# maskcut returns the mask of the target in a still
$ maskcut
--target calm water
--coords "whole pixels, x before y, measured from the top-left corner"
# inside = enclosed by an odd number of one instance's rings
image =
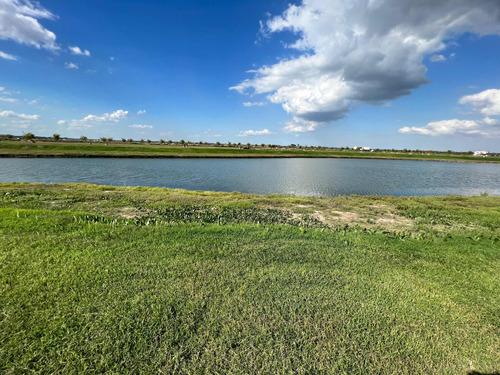
[[[289,194],[303,196],[333,196],[354,194],[367,195],[415,196],[456,194],[465,195],[477,195],[484,193],[500,196],[500,164],[458,163],[392,160],[342,159],[13,159],[0,159],[0,182],[41,182],[45,183],[84,182],[123,186],[155,186],[196,190],[233,191],[262,194]]]

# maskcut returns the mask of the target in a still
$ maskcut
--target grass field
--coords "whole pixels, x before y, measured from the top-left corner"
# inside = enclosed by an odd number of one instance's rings
[[[257,149],[246,149],[234,147],[223,147],[193,146],[187,147],[171,145],[150,144],[131,144],[114,142],[107,145],[99,142],[91,144],[79,142],[39,142],[33,143],[18,141],[0,141],[0,157],[116,157],[169,158],[180,157],[191,158],[224,157],[228,158],[277,157],[364,158],[393,159],[428,160],[500,163],[500,157],[491,157],[483,158],[465,154],[447,154],[439,153],[429,154],[378,152],[339,151],[317,150],[299,150]]]
[[[413,198],[371,197],[308,198],[186,191],[155,188],[131,188],[74,184],[51,185],[33,184],[0,184],[0,373],[114,373],[351,374],[491,374],[500,371],[500,196]]]

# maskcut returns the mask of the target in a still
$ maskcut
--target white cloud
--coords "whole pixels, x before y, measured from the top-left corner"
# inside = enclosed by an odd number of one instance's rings
[[[0,101],[4,102],[13,103],[18,101],[17,99],[13,98],[6,98],[0,97]]]
[[[477,120],[462,120],[456,119],[431,122],[423,127],[404,127],[399,129],[400,133],[427,135],[431,136],[460,134],[465,135],[478,135],[488,137],[500,137],[500,119],[487,117]],[[475,113],[488,116],[500,115],[500,90],[495,89],[491,89],[472,95],[461,97],[459,103],[465,105],[469,105]]]
[[[19,119],[24,120],[36,120],[40,118],[40,116],[38,115],[34,115],[20,114],[13,111],[9,111],[5,110],[4,111],[0,111],[0,117],[11,118]]]
[[[244,101],[243,106],[247,107],[258,106],[263,106],[267,103],[263,102],[245,102]]]
[[[435,54],[430,57],[430,61],[433,62],[441,62],[446,60],[446,59],[443,55],[439,54]]]
[[[2,51],[0,51],[0,58],[7,60],[13,60],[13,61],[17,60],[17,57],[13,55],[6,53]]]
[[[84,50],[81,49],[77,46],[70,46],[68,48],[73,55],[81,55],[89,57],[91,56],[90,51],[86,49]]]
[[[115,57],[111,56],[110,59],[110,61],[114,61],[115,59]]]
[[[97,124],[110,123],[108,124],[117,123],[121,120],[126,118],[128,114],[128,111],[120,110],[110,113],[105,113],[101,116],[94,115],[90,114],[83,118],[79,120],[75,119],[67,121],[65,120],[59,120],[58,123],[60,125],[68,125],[68,129],[72,130],[75,129],[87,129],[92,127]]]
[[[139,115],[145,114],[146,112],[146,110],[140,110],[136,113]]]
[[[457,134],[464,135],[475,135],[489,137],[500,137],[500,121],[489,118],[485,118],[481,120],[457,120],[459,119],[446,120],[435,122],[431,122],[424,127],[404,127],[398,130],[400,133],[404,133],[426,135],[434,136],[445,135],[453,135]]]
[[[474,1],[466,0],[441,0],[425,1],[403,0],[302,0],[300,5],[290,5],[282,15],[270,18],[265,24],[261,33],[264,37],[280,32],[289,31],[297,36],[296,41],[286,47],[295,50],[295,56],[283,59],[273,65],[263,66],[253,72],[253,77],[231,88],[241,93],[268,94],[268,101],[281,104],[284,110],[294,117],[293,123],[288,127],[289,131],[311,131],[317,128],[317,124],[341,119],[353,108],[361,104],[378,104],[406,95],[427,82],[424,58],[444,50],[451,39],[466,32],[478,34],[500,34],[500,2],[495,0]]]
[[[288,133],[298,133],[311,132],[316,130],[320,124],[320,123],[312,121],[305,121],[301,119],[294,118],[294,120],[287,123],[283,130]]]
[[[41,25],[38,21],[40,19],[47,19],[51,20],[56,18],[52,13],[44,8],[37,2],[33,2],[30,0],[0,0],[0,39],[9,39],[19,43],[33,46],[37,48],[42,48],[54,50],[59,48],[56,42],[56,35],[52,32]]]
[[[255,136],[268,135],[275,134],[267,129],[262,129],[264,130],[250,130],[242,131],[237,135],[240,136],[244,136],[242,137],[251,136]]]
[[[459,102],[461,104],[470,106],[473,112],[481,114],[487,116],[491,116],[500,115],[500,89],[489,89],[476,94],[465,96],[460,99]]]
[[[129,125],[130,128],[143,129],[151,129],[154,127],[150,125],[145,125],[135,124],[133,125]]]
[[[78,65],[72,62],[66,63],[65,64],[65,68],[70,69],[79,69]]]

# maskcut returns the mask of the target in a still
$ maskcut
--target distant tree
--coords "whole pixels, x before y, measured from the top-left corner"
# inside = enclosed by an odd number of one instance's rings
[[[240,147],[241,146],[241,142],[238,142],[237,146]]]
[[[140,139],[140,143],[144,143],[144,139]]]
[[[165,144],[165,140],[161,139],[160,138],[160,142],[162,145]]]
[[[221,145],[221,144],[218,140],[216,143],[217,148],[218,147],[222,146]]]
[[[265,146],[264,142],[263,144],[262,142],[261,147],[264,148]]]
[[[125,143],[128,141],[124,138],[121,138],[122,142]]]
[[[107,141],[107,138],[105,137],[101,137],[100,140],[104,143],[108,142]]]
[[[80,138],[81,141],[85,142],[89,139],[87,137],[82,135]]]
[[[60,134],[54,133],[53,136],[54,141],[58,142],[60,139]]]
[[[247,145],[247,147],[251,148],[249,147],[251,147],[251,143],[248,142]]]
[[[231,147],[232,144],[229,140],[227,144],[229,148],[230,147]]]
[[[186,144],[185,143],[185,140],[181,139],[179,143],[182,145]]]
[[[113,140],[113,138],[112,137],[108,137],[107,140],[110,144]]]
[[[131,138],[129,138],[128,141],[129,143],[133,143],[133,139]]]
[[[168,140],[167,144],[168,143],[170,145],[174,142],[172,140]]]
[[[152,141],[149,139],[147,139],[147,143],[150,144],[151,144]]]
[[[452,154],[452,151],[451,150],[447,150],[446,154],[447,153],[448,154]]]
[[[35,137],[35,135],[33,133],[29,132],[30,133],[25,133],[23,134],[23,138],[27,141],[32,141]]]

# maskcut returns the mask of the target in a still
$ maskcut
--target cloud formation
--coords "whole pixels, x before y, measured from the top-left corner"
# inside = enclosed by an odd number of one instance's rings
[[[51,31],[47,29],[38,22],[39,19],[47,19],[52,20],[56,18],[54,14],[44,8],[37,2],[33,2],[30,0],[0,0],[0,39],[9,39],[21,44],[29,45],[40,49],[41,48],[52,50],[59,49],[59,47],[56,43],[56,35]]]
[[[0,117],[8,118],[12,118],[24,120],[36,120],[40,118],[40,115],[30,115],[17,113],[13,111],[3,110],[5,111],[0,111]]]
[[[145,114],[146,112],[146,110],[140,110],[136,113],[139,115]]]
[[[130,128],[143,129],[151,129],[154,127],[150,125],[145,125],[135,124],[133,125],[129,125]]]
[[[288,131],[314,131],[319,124],[344,118],[350,110],[362,104],[378,104],[406,95],[427,82],[426,75],[427,70],[422,61],[426,57],[444,50],[449,40],[465,32],[469,32],[481,35],[500,34],[500,2],[496,0],[471,1],[467,0],[427,0],[423,1],[405,0],[302,0],[301,5],[292,5],[281,15],[270,18],[262,27],[263,36],[286,31],[294,33],[298,38],[287,47],[295,51],[295,56],[253,71],[254,76],[230,88],[242,93],[267,94],[268,101],[281,104],[284,110],[294,117]]]
[[[463,105],[467,105],[471,108],[474,113],[478,113],[487,116],[495,116],[500,115],[500,89],[489,89],[476,94],[462,97],[458,102]]]
[[[66,63],[65,64],[65,68],[70,69],[79,69],[78,65],[72,62]]]
[[[446,60],[445,56],[444,56],[440,54],[435,54],[430,57],[430,61],[433,62],[441,62]]]
[[[262,129],[264,130],[250,130],[242,131],[237,135],[239,136],[244,137],[251,136],[255,136],[268,135],[275,134],[267,129]]]
[[[68,48],[73,55],[80,55],[89,57],[91,56],[90,51],[86,49],[84,50],[81,49],[77,46],[70,46]]]
[[[126,118],[128,114],[128,111],[118,110],[111,113],[105,113],[101,116],[94,115],[90,114],[83,118],[79,120],[75,119],[67,121],[68,120],[62,120],[58,121],[58,125],[68,125],[69,130],[83,129],[87,129],[92,127],[98,124],[103,124],[108,123],[110,124],[117,123],[121,120]]]
[[[489,117],[484,117],[483,119],[475,120],[464,120],[456,119],[431,122],[423,127],[404,127],[399,129],[399,133],[427,135],[431,136],[460,134],[463,135],[476,135],[488,137],[500,137],[500,119]],[[469,105],[472,109],[473,113],[489,116],[496,116],[500,115],[500,90],[496,89],[491,89],[472,95],[461,97],[459,103],[463,105]]]
[[[17,57],[14,56],[10,54],[6,53],[2,51],[0,51],[0,58],[7,60],[15,60],[13,61],[17,60]]]
[[[248,107],[259,106],[263,106],[267,103],[263,102],[245,102],[244,101],[243,106]]]

